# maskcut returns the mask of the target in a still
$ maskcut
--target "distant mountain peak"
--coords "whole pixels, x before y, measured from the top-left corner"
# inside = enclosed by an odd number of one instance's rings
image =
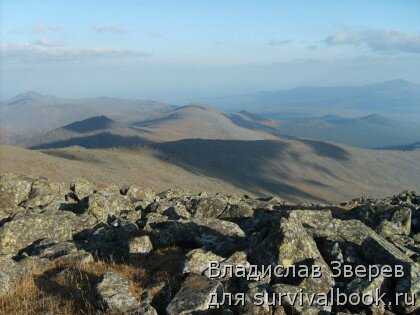
[[[212,108],[209,106],[198,103],[190,103],[190,104],[183,106],[177,109],[195,109],[208,110]]]
[[[46,96],[42,94],[32,90],[28,90],[30,91],[16,95],[13,99],[15,100],[22,99],[34,99],[43,97]]]
[[[30,90],[24,93],[22,93],[22,95],[29,96],[42,96],[42,94],[32,90]]]
[[[118,123],[111,119],[103,115],[99,116],[97,116],[88,118],[84,120],[74,122],[63,127],[62,128],[64,129],[73,131],[78,132],[85,132],[101,130],[107,129]]]
[[[387,124],[391,122],[388,119],[381,115],[375,113],[359,118],[362,120],[364,120],[372,123],[381,124]]]

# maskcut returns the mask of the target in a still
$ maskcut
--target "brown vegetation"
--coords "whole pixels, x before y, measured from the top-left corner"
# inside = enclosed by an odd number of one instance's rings
[[[21,280],[16,291],[0,298],[0,314],[38,314],[42,313],[63,314],[94,314],[97,299],[95,295],[95,287],[99,280],[101,275],[109,271],[114,271],[131,280],[133,284],[130,289],[137,299],[141,302],[141,296],[145,288],[159,281],[164,281],[169,284],[172,297],[179,289],[183,278],[182,263],[185,252],[176,247],[170,247],[163,249],[157,250],[149,255],[124,263],[107,262],[99,260],[91,263],[83,263],[71,261],[62,261],[53,264],[45,269],[35,269]]]

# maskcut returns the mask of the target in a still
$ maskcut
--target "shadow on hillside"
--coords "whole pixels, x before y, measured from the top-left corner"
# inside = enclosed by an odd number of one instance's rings
[[[111,127],[115,122],[112,120],[104,116],[100,116],[96,117],[93,117],[80,121],[75,122],[62,127],[63,129],[79,133],[86,133],[95,131],[104,130]]]
[[[289,196],[298,200],[303,198],[322,201],[318,196],[283,182],[287,180],[293,180],[294,174],[290,173],[283,165],[287,165],[287,159],[299,160],[301,152],[288,151],[290,144],[286,142],[266,140],[260,141],[220,140],[187,139],[178,141],[155,144],[152,146],[162,152],[168,161],[182,167],[188,171],[224,180],[236,186],[260,195],[262,190],[273,194]],[[325,148],[322,147],[323,143],[318,144],[309,142],[308,144],[318,155],[340,160],[347,159],[349,155],[346,151],[327,143]],[[319,171],[323,172],[322,167]]]
[[[267,126],[260,123],[263,120],[257,116],[254,116],[254,120],[252,121],[245,120],[244,118],[239,115],[235,114],[229,115],[230,114],[225,114],[226,117],[234,124],[238,126],[256,131],[261,131],[286,139],[296,139],[296,137],[285,134],[281,132],[274,127]],[[252,115],[251,118],[253,117]]]
[[[84,137],[76,137],[66,140],[51,142],[33,146],[28,148],[33,150],[44,149],[62,148],[72,146],[80,146],[86,148],[103,148],[126,147],[130,147],[142,145],[149,143],[148,141],[140,137],[134,136],[122,136],[114,134],[108,132],[104,132],[93,135]]]
[[[89,162],[94,163],[101,163],[98,159],[91,157],[85,157],[79,156],[75,154],[70,153],[70,152],[61,151],[53,150],[55,151],[45,150],[40,152],[44,153],[44,154],[56,157],[73,161]]]
[[[319,155],[319,156],[331,158],[338,160],[347,161],[351,158],[349,152],[342,148],[336,145],[326,142],[317,140],[305,139],[297,139],[297,141],[301,142],[311,147],[315,154]]]

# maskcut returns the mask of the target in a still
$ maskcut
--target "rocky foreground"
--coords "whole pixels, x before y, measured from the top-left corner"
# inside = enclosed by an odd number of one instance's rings
[[[276,197],[268,199],[218,195],[210,196],[205,193],[194,195],[182,190],[169,190],[159,194],[132,185],[124,187],[99,187],[78,177],[70,187],[47,179],[5,174],[0,179],[0,313],[73,313],[194,314],[207,312],[229,314],[309,314],[328,313],[387,314],[414,313],[419,310],[420,274],[420,196],[408,191],[382,200],[364,197],[337,205],[293,204]],[[341,303],[337,297],[330,294],[337,289],[346,296],[373,296],[379,291],[382,297],[374,303],[351,302]],[[287,295],[295,293],[330,297],[328,302],[303,300],[294,301]],[[33,298],[21,304],[19,298],[27,299],[30,294]]]

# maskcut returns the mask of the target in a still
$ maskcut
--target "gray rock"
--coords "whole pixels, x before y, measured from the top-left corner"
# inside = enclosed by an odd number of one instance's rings
[[[130,254],[145,254],[150,253],[153,249],[153,245],[151,241],[149,236],[145,235],[144,236],[136,237],[130,239],[129,244],[129,248]]]
[[[84,249],[78,249],[76,245],[73,241],[69,241],[57,243],[56,241],[52,241],[47,239],[44,239],[30,250],[28,254],[31,256],[35,256],[41,259],[47,259],[51,261],[65,260],[86,263],[94,261],[92,254],[83,250]]]
[[[245,234],[236,223],[210,218],[201,218],[203,219],[182,220],[174,221],[169,227],[161,232],[159,236],[159,243],[163,246],[187,243],[196,243],[204,246],[221,241],[225,241],[229,239],[235,239],[244,237]]]
[[[420,266],[407,257],[399,250],[396,247],[380,237],[367,237],[361,247],[363,254],[369,263],[374,264],[379,261],[383,264],[387,264],[392,266],[401,265],[404,271],[404,276],[401,278],[396,278],[396,284],[395,291],[398,293],[414,294],[416,300],[419,300],[420,290]],[[414,306],[404,304],[404,299],[400,299],[399,308],[408,313],[413,312],[420,307],[419,302]]]
[[[81,200],[88,196],[92,194],[96,191],[95,185],[91,182],[84,178],[78,177],[76,178],[75,178],[70,187],[70,188],[74,193],[78,200]]]
[[[128,198],[130,198],[132,202],[137,204],[137,205],[141,206],[142,209],[145,209],[156,200],[160,198],[150,189],[143,189],[135,185],[130,185],[125,194]]]
[[[164,215],[173,220],[184,219],[190,219],[191,217],[191,213],[189,212],[184,204],[178,200],[175,200],[171,201],[160,201],[156,203],[154,208],[156,212]]]
[[[58,211],[49,213],[36,213],[16,218],[11,221],[4,224],[0,229],[0,253],[7,254],[16,254],[19,250],[23,249],[37,241],[47,238],[59,242],[73,239],[73,235],[85,229],[90,228],[97,222],[93,217],[82,215],[78,216],[73,213],[64,211]]]
[[[319,251],[315,242],[307,233],[303,227],[299,219],[292,217],[287,218],[282,218],[278,224],[255,237],[252,242],[251,254],[255,262],[259,264],[275,266],[279,265],[285,268],[295,264],[297,269],[303,264],[310,269],[312,265],[320,266],[322,274],[320,278],[308,277],[304,277],[300,282],[299,287],[306,291],[315,292],[328,292],[334,283],[329,267],[325,262]]]
[[[40,178],[33,181],[30,194],[24,204],[27,209],[38,207],[47,208],[50,210],[59,210],[61,203],[66,203],[65,196],[65,192],[63,184],[55,182],[45,178]]]
[[[241,267],[243,271],[244,270],[248,272],[250,264],[247,260],[247,255],[246,253],[242,251],[238,251],[238,252],[233,253],[230,257],[224,260],[220,261],[220,267],[219,269],[220,273],[220,277],[216,277],[213,279],[221,280],[225,280],[232,277],[237,269],[237,268]],[[223,270],[224,270],[226,266],[232,266],[232,275],[228,272],[227,271],[225,276],[223,276]],[[204,273],[208,278],[210,276],[209,271],[207,268]]]
[[[99,298],[99,302],[102,307],[106,310],[112,313],[127,313],[132,312],[138,309],[141,305],[137,299],[133,296],[129,289],[131,282],[127,279],[116,273],[112,272],[106,272],[102,277],[96,288]]]
[[[370,297],[374,301],[375,292],[378,288],[382,292],[387,292],[384,288],[384,283],[386,278],[382,275],[381,275],[369,281],[369,278],[361,278],[355,277],[351,282],[346,285],[345,291],[348,296],[352,294],[356,294],[360,296],[364,295],[366,297]],[[360,306],[364,305],[361,302]]]
[[[291,294],[289,295],[281,295],[281,305],[285,307],[285,309],[290,311],[288,313],[294,314],[298,314],[313,315],[325,313],[331,313],[331,306],[316,305],[310,305],[308,299],[303,299],[302,305],[299,300],[295,300],[290,296],[293,294],[300,294],[301,288],[292,285],[284,284],[277,284],[271,287],[271,292],[276,293],[277,295],[281,293],[286,294]],[[303,291],[303,293],[313,293],[311,292]]]
[[[29,177],[17,175],[13,173],[6,173],[0,177],[0,204],[4,207],[14,207],[19,205],[28,199],[31,190],[33,179],[29,178]]]
[[[11,292],[15,289],[18,282],[25,273],[25,269],[9,257],[0,255],[0,297],[6,294]]]
[[[134,211],[134,204],[131,203],[130,199],[125,196],[115,194],[110,196],[102,193],[96,193],[98,194],[89,195],[88,200],[88,205],[87,212],[92,215],[98,220],[106,223],[111,216],[119,217],[123,211]]]
[[[266,300],[262,305],[257,305],[259,301],[255,301],[255,294],[266,294],[268,293],[265,285],[260,285],[254,282],[249,284],[247,290],[245,294],[245,301],[244,305],[239,305],[239,310],[240,314],[265,315],[272,315],[272,308]]]
[[[251,205],[248,204],[244,202],[239,202],[235,204],[233,204],[229,203],[226,208],[224,212],[220,215],[219,216],[220,219],[239,218],[249,218],[253,217],[254,213],[254,210]]]
[[[166,310],[169,315],[175,315],[190,314],[196,312],[209,310],[212,295],[216,294],[219,298],[223,292],[222,284],[218,281],[209,279],[203,276],[191,273],[183,283],[181,288],[167,307]]]
[[[194,218],[217,218],[223,213],[227,206],[227,199],[221,196],[213,196],[215,197],[211,197],[203,198],[199,199],[197,203],[196,208],[194,215]]]
[[[187,253],[183,271],[185,273],[190,273],[201,274],[207,270],[209,266],[209,261],[215,261],[219,262],[225,259],[224,258],[215,254],[210,251],[206,251],[200,248],[199,249],[195,249]]]

